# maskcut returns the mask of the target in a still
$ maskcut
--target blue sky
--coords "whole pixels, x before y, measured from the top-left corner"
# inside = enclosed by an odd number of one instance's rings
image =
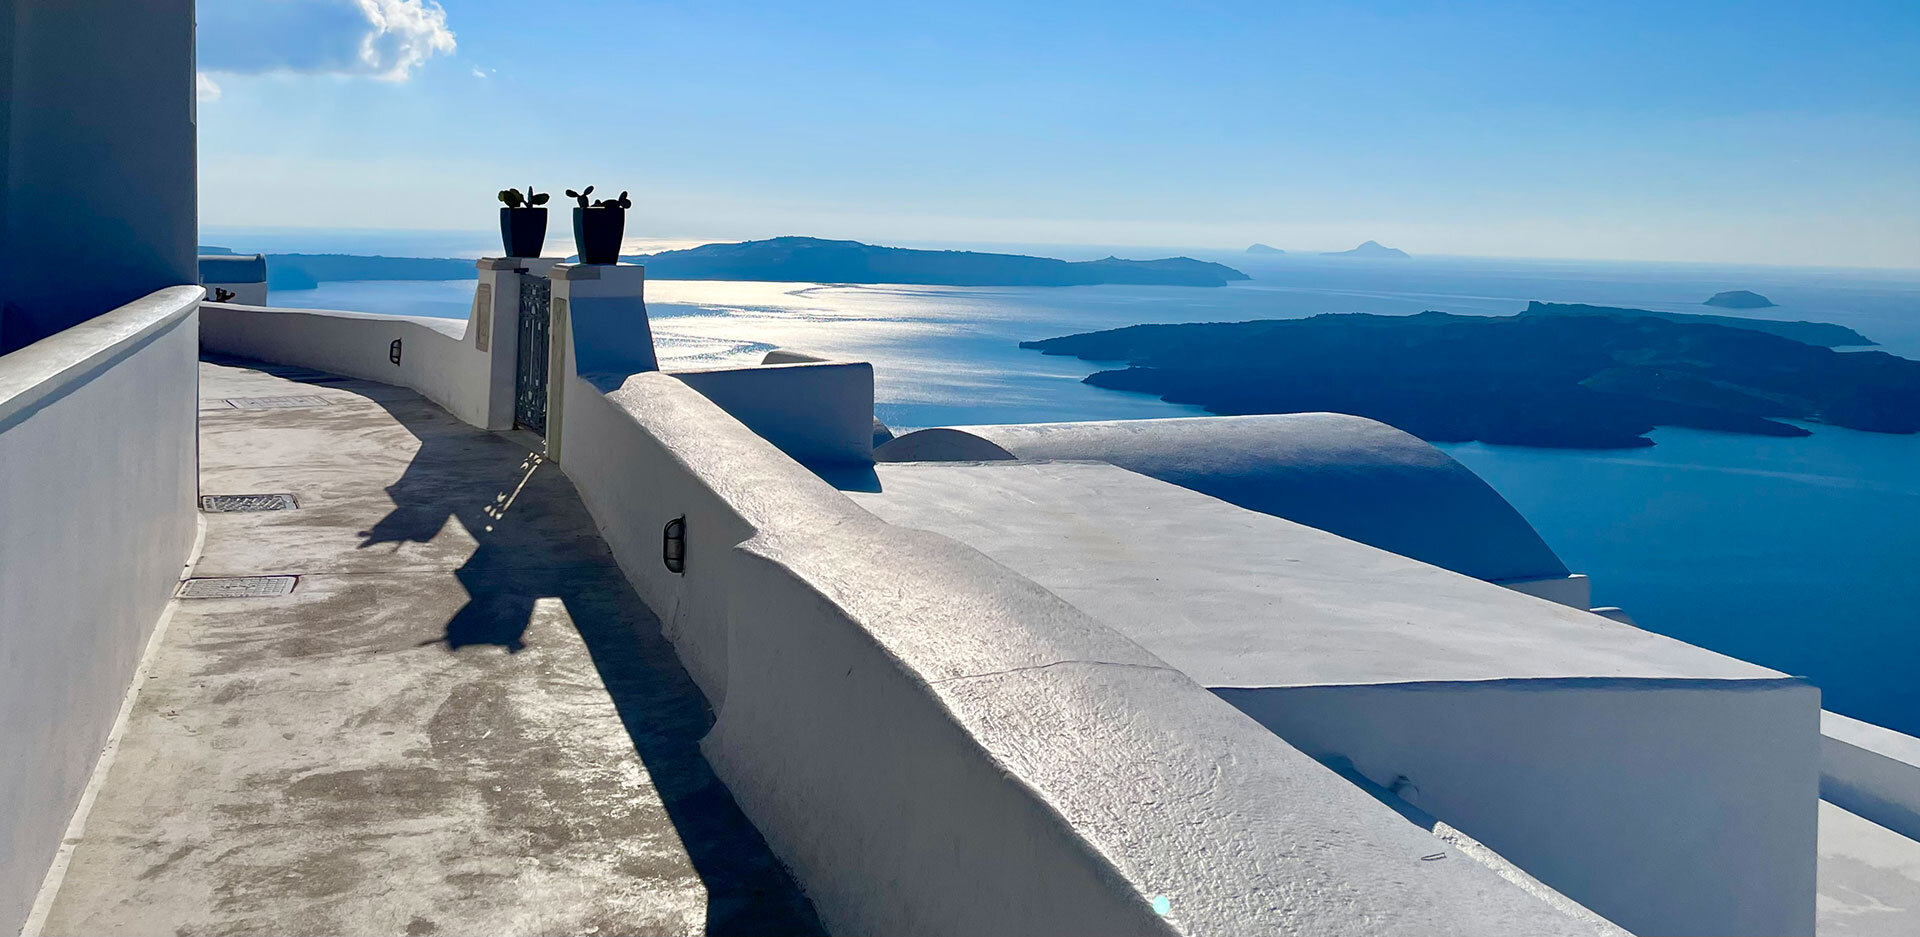
[[[201,195],[203,224],[486,230],[494,225],[492,193],[505,186],[629,188],[637,204],[629,233],[702,240],[805,234],[892,243],[984,242],[1336,249],[1372,238],[1416,253],[1920,267],[1920,3],[1285,3],[792,3],[443,0],[201,0]]]

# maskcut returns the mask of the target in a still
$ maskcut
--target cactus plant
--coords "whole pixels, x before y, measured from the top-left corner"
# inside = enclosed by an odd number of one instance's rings
[[[590,199],[594,186],[588,186],[580,191],[566,190],[567,195],[575,199],[577,206],[574,212],[575,239],[582,263],[609,264],[618,263],[618,251],[623,234],[625,210],[632,207],[628,192],[622,191],[617,199]]]
[[[501,190],[496,197],[505,206],[500,210],[503,244],[508,256],[538,257],[543,243],[546,226],[546,210],[544,206],[551,196],[547,193],[538,193],[529,185],[524,194],[518,189]]]
[[[570,189],[566,190],[567,195],[576,199],[577,205],[580,209],[595,208],[614,208],[627,209],[632,207],[628,192],[622,191],[618,199],[610,199],[590,200],[589,197],[594,190],[594,185],[577,192]]]
[[[523,207],[537,207],[545,205],[551,194],[535,192],[534,187],[528,186],[524,197],[519,189],[512,188],[500,191],[497,196],[499,200],[509,208],[517,209]]]

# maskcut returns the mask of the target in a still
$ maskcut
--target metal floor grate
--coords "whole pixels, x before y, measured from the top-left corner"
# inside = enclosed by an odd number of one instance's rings
[[[266,597],[284,596],[293,592],[298,576],[277,576],[196,578],[184,581],[177,594],[181,598],[202,599],[219,598]]]
[[[293,495],[285,493],[245,494],[209,495],[201,497],[201,508],[203,512],[214,513],[277,511],[298,509],[298,504]]]
[[[224,402],[236,409],[270,409],[327,406],[333,402],[327,398],[316,395],[292,395],[288,396],[228,398]]]

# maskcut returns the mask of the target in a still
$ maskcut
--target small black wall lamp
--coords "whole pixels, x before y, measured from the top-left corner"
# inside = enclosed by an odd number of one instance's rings
[[[668,522],[663,529],[663,562],[668,571],[683,575],[685,566],[685,534],[686,524],[684,515]]]

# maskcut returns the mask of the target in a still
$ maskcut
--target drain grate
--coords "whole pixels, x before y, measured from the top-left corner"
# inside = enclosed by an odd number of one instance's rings
[[[288,595],[293,591],[298,576],[276,576],[201,578],[187,579],[178,591],[179,598],[219,598],[274,597]]]
[[[278,511],[297,509],[299,505],[292,494],[282,493],[263,494],[206,495],[201,497],[201,510],[210,513]]]
[[[237,409],[270,409],[326,406],[332,403],[329,399],[316,395],[295,395],[291,396],[226,398],[226,403]]]

